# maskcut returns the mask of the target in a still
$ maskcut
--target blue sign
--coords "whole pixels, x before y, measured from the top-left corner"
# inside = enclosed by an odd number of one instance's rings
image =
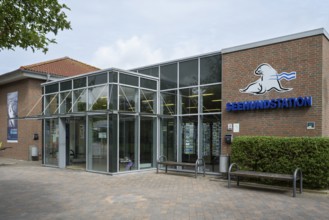
[[[228,102],[226,105],[226,111],[230,112],[237,111],[248,111],[252,110],[273,109],[285,109],[294,108],[307,107],[311,107],[312,105],[312,96],[306,96],[308,97],[287,98],[280,98],[268,100],[256,100],[252,101],[234,102]]]

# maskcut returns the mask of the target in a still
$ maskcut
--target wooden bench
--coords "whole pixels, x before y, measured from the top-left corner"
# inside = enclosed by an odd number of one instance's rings
[[[296,184],[299,179],[300,189],[300,193],[302,193],[302,180],[303,182],[302,175],[302,171],[298,168],[296,169],[292,175],[286,174],[269,173],[265,172],[249,171],[238,170],[240,169],[236,163],[232,163],[229,168],[228,175],[228,188],[230,188],[231,180],[231,176],[236,176],[237,178],[237,186],[239,186],[240,177],[261,178],[268,179],[272,179],[286,181],[292,181],[293,183],[293,197],[297,196],[296,195]],[[235,171],[232,171],[233,167],[237,167]]]
[[[183,162],[167,161],[167,160],[166,156],[160,156],[157,162],[157,174],[159,171],[159,167],[160,165],[164,165],[165,167],[165,171],[167,174],[168,166],[172,166],[193,167],[195,168],[195,178],[197,178],[198,170],[199,167],[202,167],[203,172],[203,176],[205,176],[205,162],[203,158],[201,158],[197,159],[195,163],[187,163]]]

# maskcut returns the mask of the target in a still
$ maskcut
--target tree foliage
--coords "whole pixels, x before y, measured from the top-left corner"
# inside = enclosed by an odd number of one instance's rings
[[[71,29],[70,21],[67,21],[67,17],[63,10],[70,10],[65,4],[61,4],[56,0],[0,0],[0,51],[6,49],[14,50],[15,47],[20,47],[24,49],[31,48],[33,51],[38,50],[42,50],[45,54],[48,50],[48,45],[51,43],[56,43],[55,38],[49,38],[50,33],[51,34],[57,35],[58,31],[66,29]]]

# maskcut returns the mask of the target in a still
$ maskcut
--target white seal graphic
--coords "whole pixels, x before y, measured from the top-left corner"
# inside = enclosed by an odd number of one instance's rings
[[[295,79],[296,79],[296,72],[292,72],[288,73],[287,72],[283,72],[280,74],[270,65],[266,63],[263,63],[258,66],[254,72],[255,75],[260,76],[260,78],[254,82],[250,83],[246,88],[238,90],[242,93],[247,93],[257,95],[261,95],[266,93],[272,90],[272,89],[278,92],[287,92],[292,90],[292,88],[283,88],[280,82],[281,79],[285,79],[289,81]]]

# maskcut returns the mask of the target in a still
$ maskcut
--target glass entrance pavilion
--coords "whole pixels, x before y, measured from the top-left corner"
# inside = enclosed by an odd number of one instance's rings
[[[219,157],[221,150],[221,57],[220,53],[214,53],[150,66],[127,71],[113,68],[43,84],[44,95],[43,100],[44,109],[43,114],[44,133],[43,160],[45,165],[63,168],[71,166],[80,166],[88,171],[106,173],[134,172],[140,170],[155,168],[157,158],[162,155],[167,156],[168,160],[183,162],[195,162],[197,158],[203,157],[206,162],[206,171],[212,173],[219,173]]]

